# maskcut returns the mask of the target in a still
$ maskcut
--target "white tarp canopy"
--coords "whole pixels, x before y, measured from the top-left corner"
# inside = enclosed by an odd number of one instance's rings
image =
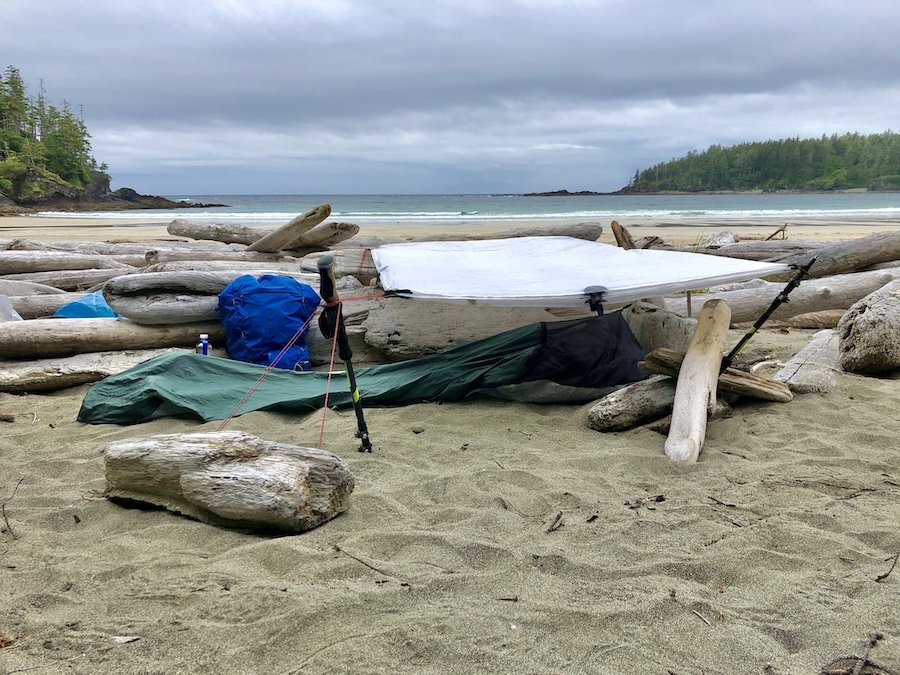
[[[478,241],[426,242],[391,244],[374,248],[372,253],[383,289],[405,297],[446,301],[472,301],[488,305],[563,307],[583,305],[587,300],[592,286],[603,288],[602,302],[616,304],[760,277],[789,270],[788,265],[751,261],[703,254],[654,250],[626,250],[610,245],[563,236],[540,236]]]

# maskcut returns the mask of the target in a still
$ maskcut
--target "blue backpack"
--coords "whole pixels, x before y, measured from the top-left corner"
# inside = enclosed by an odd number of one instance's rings
[[[234,359],[265,366],[272,365],[278,354],[315,312],[320,303],[320,297],[311,287],[287,276],[265,275],[258,277],[244,275],[231,282],[219,295],[218,309],[221,321],[226,329],[226,345],[229,356]],[[309,370],[311,366],[309,353],[305,340],[307,327],[295,343],[274,365],[278,368],[293,370]]]

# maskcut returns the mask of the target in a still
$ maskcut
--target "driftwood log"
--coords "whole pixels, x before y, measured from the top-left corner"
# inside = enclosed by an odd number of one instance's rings
[[[8,251],[0,251],[0,275],[5,275],[66,270],[107,269],[125,269],[136,266],[142,266],[146,263],[141,255],[131,254],[120,256],[95,255],[56,251]]]
[[[29,282],[49,286],[68,292],[93,289],[110,279],[125,274],[131,274],[141,271],[137,268],[127,267],[123,268],[72,270],[65,270],[16,274],[3,276],[0,280]]]
[[[877,233],[864,237],[847,241],[840,241],[809,251],[769,261],[800,265],[805,264],[813,255],[818,259],[809,272],[810,276],[815,278],[854,272],[862,270],[871,265],[900,259],[900,230]],[[782,278],[789,279],[794,273],[785,273]]]
[[[204,241],[160,240],[141,242],[102,242],[68,241],[44,242],[28,239],[14,239],[9,246],[9,250],[32,251],[65,251],[84,254],[97,255],[118,255],[133,254],[144,255],[150,250],[160,250],[165,249],[187,251],[231,250],[231,245],[219,242]]]
[[[705,252],[712,255],[759,261],[777,261],[782,258],[795,255],[807,256],[815,249],[841,242],[837,240],[807,240],[763,240],[745,241],[724,245],[714,249],[710,249]]]
[[[525,226],[488,232],[461,234],[435,232],[431,234],[425,234],[389,237],[371,235],[354,237],[345,244],[349,247],[356,247],[373,248],[384,244],[410,242],[441,241],[487,240],[537,236],[567,236],[592,241],[598,240],[602,234],[603,228],[601,224],[594,222],[586,222],[574,224],[552,224],[536,226]]]
[[[191,238],[191,239],[226,243],[233,243],[249,245],[271,231],[255,227],[233,224],[221,224],[175,219],[167,227],[167,231],[170,235]]]
[[[105,449],[106,496],[112,500],[148,503],[219,526],[296,533],[311,529],[329,520],[348,508],[355,482],[349,468],[339,457],[327,451],[272,442],[238,431],[220,431],[161,435],[115,442]]]
[[[11,296],[10,301],[20,316],[24,319],[48,318],[53,316],[61,307],[71,302],[84,298],[86,294],[82,292],[62,292],[57,294],[18,296]]]
[[[351,276],[356,278],[363,284],[367,284],[378,275],[370,249],[366,248],[347,248],[326,253],[332,257],[334,262],[333,267],[336,278]],[[326,254],[325,252],[307,254],[301,261],[301,270],[312,273],[318,270],[317,263],[319,258]]]
[[[331,213],[331,206],[327,204],[322,204],[301,215],[296,217],[274,231],[262,236],[248,246],[248,251],[271,252],[276,252],[286,248],[309,230],[325,220]]]
[[[611,222],[611,229],[617,245],[621,248],[627,250],[635,249],[636,247],[635,243],[631,235],[627,230],[615,220]]]
[[[630,305],[622,310],[622,315],[636,339],[646,354],[662,347],[668,347],[682,353],[686,351],[693,337],[696,326],[696,319],[680,316],[651,304],[638,302]]]
[[[598,400],[588,411],[588,426],[596,431],[607,432],[624,431],[665,416],[671,412],[675,394],[675,382],[669,377],[657,375],[645,380],[622,387]]]
[[[292,258],[286,258],[279,262],[228,261],[218,260],[184,260],[160,263],[149,266],[140,271],[141,274],[161,272],[210,271],[233,271],[242,274],[252,274],[256,275],[269,274],[277,274],[285,272],[300,272],[300,260]]]
[[[729,368],[718,375],[718,390],[759,400],[778,402],[790,402],[793,398],[791,391],[787,385],[782,382],[773,380],[733,368]],[[639,366],[647,372],[672,376],[678,376],[685,354],[668,348],[660,348],[647,354]]]
[[[151,249],[146,252],[145,259],[147,266],[165,262],[213,260],[220,261],[263,262],[274,262],[285,261],[286,255],[279,253],[270,253],[228,250],[230,249],[208,250]]]
[[[0,279],[0,294],[10,296],[25,296],[36,295],[57,294],[66,293],[62,289],[42,284],[24,281],[16,281]]]
[[[85,319],[39,319],[0,323],[0,359],[29,359],[70,355],[90,352],[171,347],[193,347],[200,333],[209,333],[210,341],[224,343],[224,328],[220,322],[213,322],[160,326],[148,326],[140,325],[123,318],[89,318]]]
[[[715,410],[719,372],[731,317],[731,313],[727,303],[720,300],[712,300],[705,303],[699,315],[694,336],[683,360],[677,382],[669,434],[665,443],[665,452],[672,461],[696,462],[704,443],[708,416]]]
[[[284,251],[305,253],[311,250],[320,250],[350,239],[359,232],[359,226],[353,223],[333,222],[328,222],[320,224],[301,235],[285,247]]]
[[[837,385],[836,372],[840,371],[838,338],[835,330],[827,329],[815,333],[811,340],[774,375],[773,379],[787,384],[793,393],[827,393],[834,390]]]
[[[150,358],[173,350],[159,349],[157,350],[127,350],[85,353],[67,357],[51,358],[22,361],[0,361],[0,391],[12,393],[33,393],[48,392],[98,381],[108,376],[122,372]]]
[[[845,371],[868,375],[878,375],[890,373],[900,368],[900,278],[856,302],[843,316],[836,329],[839,340],[840,364]]]
[[[864,297],[900,276],[900,268],[836,275],[831,277],[804,280],[790,295],[790,301],[781,305],[772,315],[772,319],[783,319],[809,312],[836,309],[845,309]],[[737,290],[693,295],[692,300],[696,306],[712,299],[721,299],[726,301],[732,309],[732,321],[737,323],[756,320],[770,305],[785,286],[780,282],[763,282],[763,284]],[[668,310],[683,316],[687,315],[687,298],[667,298],[665,304]]]

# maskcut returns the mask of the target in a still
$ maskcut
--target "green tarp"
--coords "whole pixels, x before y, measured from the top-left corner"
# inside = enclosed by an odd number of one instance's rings
[[[133,424],[165,416],[195,417],[205,421],[219,420],[257,410],[272,410],[308,412],[322,407],[325,401],[328,374],[319,372],[295,372],[273,369],[259,384],[247,401],[235,412],[235,407],[257,383],[266,368],[242,362],[190,353],[174,353],[153,358],[124,372],[107,378],[93,385],[83,401],[77,420],[88,423]],[[529,358],[541,344],[542,324],[533,324],[485,339],[460,345],[442,354],[404,362],[357,369],[356,374],[358,387],[365,406],[400,405],[426,401],[441,402],[459,401],[478,389],[496,387],[520,381]],[[352,403],[346,380],[342,374],[332,378],[329,405],[345,407]]]

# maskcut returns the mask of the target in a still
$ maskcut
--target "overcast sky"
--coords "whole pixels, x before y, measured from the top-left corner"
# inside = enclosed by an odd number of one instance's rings
[[[50,100],[82,107],[97,161],[108,163],[114,186],[156,194],[276,193],[289,194],[456,193],[520,192],[557,189],[610,191],[625,186],[635,170],[716,144],[838,133],[900,131],[900,0],[694,0],[0,0],[0,67],[17,66],[33,95],[42,79]]]

